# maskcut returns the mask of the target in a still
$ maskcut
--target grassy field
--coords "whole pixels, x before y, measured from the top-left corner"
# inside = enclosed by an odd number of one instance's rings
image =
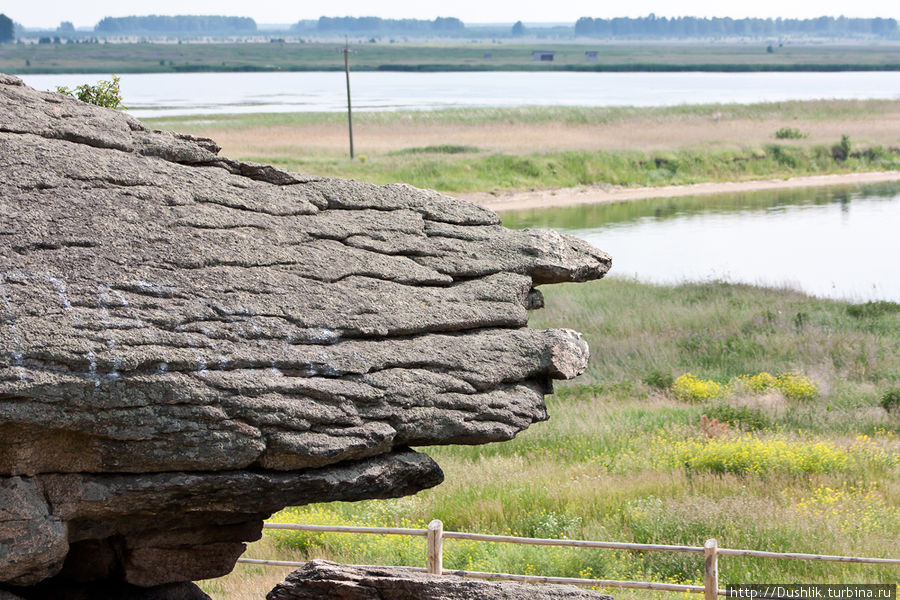
[[[437,488],[400,500],[309,506],[284,510],[273,519],[308,523],[420,526],[437,517],[451,530],[701,546],[706,538],[715,536],[723,547],[895,557],[900,533],[900,405],[886,410],[900,400],[900,305],[891,303],[852,304],[811,298],[792,291],[717,283],[654,286],[616,278],[593,283],[544,287],[548,307],[533,314],[532,327],[571,327],[583,332],[593,351],[587,373],[547,398],[551,421],[534,426],[511,442],[484,446],[426,448],[445,469],[447,481]],[[700,583],[702,558],[693,555],[517,547],[450,540],[445,549],[446,567],[535,574]],[[252,545],[248,556],[301,560],[322,556],[352,563],[424,565],[424,542],[418,538],[277,532]],[[893,567],[723,557],[720,561],[721,584],[757,582],[896,582],[900,573]],[[240,566],[228,577],[202,584],[216,599],[256,598],[290,570]],[[670,598],[671,594],[609,590],[618,598]],[[703,415],[718,422],[703,425]]]
[[[755,44],[731,43],[656,43],[536,44],[530,45],[477,43],[414,45],[402,43],[359,44],[354,46],[353,70],[403,70],[426,71],[476,70],[556,70],[659,71],[700,70],[725,71],[803,70],[899,70],[898,43],[785,45],[770,53],[766,48],[772,41],[761,41]],[[338,43],[220,43],[30,44],[0,46],[0,72],[19,74],[107,72],[126,73],[159,72],[222,71],[343,70],[343,58],[337,51]],[[532,50],[555,51],[554,62],[534,62]],[[598,51],[598,60],[590,63],[584,58],[587,50]]]
[[[598,183],[629,186],[683,184],[900,168],[900,101],[845,101],[833,100],[742,105],[705,105],[645,108],[527,107],[360,113],[353,115],[358,160],[348,160],[345,116],[338,113],[308,113],[233,115],[147,119],[150,126],[214,137],[228,156],[278,165],[290,170],[328,176],[348,177],[380,184],[400,182],[451,192],[463,192],[572,186]],[[844,134],[850,138],[849,154],[834,150]],[[777,138],[778,131],[789,130],[794,137]]]

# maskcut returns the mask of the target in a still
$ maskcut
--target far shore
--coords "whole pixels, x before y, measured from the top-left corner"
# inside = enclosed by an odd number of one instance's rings
[[[706,105],[663,107],[557,107],[479,108],[433,111],[361,112],[353,119],[358,160],[348,160],[346,121],[331,113],[288,113],[156,119],[146,121],[154,128],[171,129],[217,140],[223,156],[277,165],[283,169],[321,176],[357,179],[380,185],[403,182],[471,200],[499,211],[653,198],[807,187],[900,181],[900,101],[820,100],[742,105]],[[843,139],[851,146],[845,159],[837,156]]]
[[[526,191],[511,191],[462,193],[451,194],[458,198],[470,201],[497,212],[563,207],[584,204],[594,204],[623,202],[646,199],[790,189],[844,185],[874,184],[900,181],[900,171],[880,171],[795,177],[786,179],[773,179],[730,182],[710,182],[694,184],[651,187],[614,187],[595,185]]]

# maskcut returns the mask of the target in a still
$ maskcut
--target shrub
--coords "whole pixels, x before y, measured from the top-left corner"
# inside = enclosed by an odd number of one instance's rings
[[[422,147],[417,147],[407,148],[394,153],[399,155],[406,154],[419,154],[423,153],[440,154],[451,154],[472,153],[479,152],[479,147],[467,145],[443,144],[441,145],[433,145]]]
[[[775,383],[775,387],[781,391],[787,399],[808,400],[815,398],[818,394],[818,389],[810,380],[798,374],[788,373],[777,376]]]
[[[699,401],[719,399],[741,391],[753,393],[761,393],[773,388],[779,390],[787,399],[802,400],[808,400],[814,398],[818,395],[818,389],[814,383],[804,376],[794,373],[787,373],[781,374],[776,377],[766,372],[762,372],[753,376],[745,375],[732,379],[726,386],[712,380],[703,380],[689,373],[685,373],[674,381],[671,388],[676,397],[685,401]]]
[[[877,317],[891,313],[900,312],[900,303],[885,301],[870,301],[863,304],[853,304],[846,307],[847,313],[851,316],[855,318]]]
[[[662,390],[667,389],[673,385],[674,379],[671,373],[659,370],[653,370],[643,377],[641,381],[650,386]]]
[[[772,422],[762,410],[745,406],[737,406],[737,407],[722,403],[708,407],[707,406],[706,413],[711,418],[717,419],[721,422],[750,431],[761,430],[772,427]]]
[[[809,136],[796,128],[786,127],[782,127],[775,132],[775,137],[778,139],[802,139]]]
[[[740,474],[769,473],[773,472],[790,474],[811,473],[828,473],[846,468],[850,463],[852,456],[850,452],[829,442],[821,441],[799,441],[782,438],[761,439],[751,435],[744,435],[738,438],[692,439],[669,441],[678,459],[689,471],[705,471]]]
[[[900,463],[900,451],[885,444],[883,439],[860,435],[850,445],[839,445],[831,441],[818,439],[797,439],[781,434],[763,437],[748,433],[737,437],[699,438],[681,438],[660,434],[654,441],[654,451],[663,464],[667,463],[674,467],[682,466],[689,472],[733,473],[739,475],[777,473],[791,475],[812,473],[859,472],[865,469],[896,469]]]
[[[779,165],[789,168],[796,168],[801,164],[803,157],[803,153],[799,149],[775,144],[767,148],[768,152]]]
[[[726,388],[719,383],[711,380],[703,380],[698,378],[690,373],[685,373],[676,379],[672,385],[672,390],[676,397],[682,400],[689,401],[700,401],[716,399],[722,396]]]
[[[76,87],[74,90],[64,86],[57,86],[56,92],[72,96],[83,102],[113,109],[122,110],[126,108],[123,104],[120,89],[120,79],[117,75],[112,75],[110,80],[100,80],[96,85],[84,84]]]
[[[734,380],[733,384],[742,386],[748,391],[755,393],[763,392],[776,386],[777,378],[766,372],[761,372],[756,375],[744,375],[739,377]]]
[[[889,157],[889,152],[880,146],[872,146],[859,153],[859,156],[869,162],[875,162],[891,158]]]
[[[851,151],[851,143],[848,135],[844,134],[841,138],[841,141],[831,147],[831,154],[835,161],[843,161],[850,157]]]
[[[890,390],[889,390],[882,395],[880,404],[887,412],[900,411],[900,388],[895,388]]]

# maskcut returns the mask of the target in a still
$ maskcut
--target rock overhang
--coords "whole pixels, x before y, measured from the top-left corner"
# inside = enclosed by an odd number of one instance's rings
[[[27,586],[60,572],[100,544],[111,558],[99,578],[116,576],[138,585],[158,585],[230,568],[247,534],[244,528],[230,542],[204,542],[215,528],[254,523],[287,504],[408,494],[440,482],[440,467],[408,446],[506,441],[547,414],[542,400],[552,378],[572,378],[585,368],[589,349],[575,331],[527,329],[527,311],[542,304],[535,285],[601,278],[611,266],[609,256],[585,243],[555,232],[505,230],[494,212],[406,184],[385,186],[304,176],[220,157],[212,140],[151,130],[125,114],[87,105],[57,94],[33,91],[10,76],[0,76],[0,475],[0,490],[34,518],[0,512],[0,540],[18,540],[6,559],[0,557],[0,581]],[[274,482],[315,476],[335,484],[320,497],[274,494]],[[171,580],[159,574],[201,546],[213,557]],[[154,518],[154,506],[171,506],[164,530]],[[164,533],[175,530],[195,532],[182,538]]]

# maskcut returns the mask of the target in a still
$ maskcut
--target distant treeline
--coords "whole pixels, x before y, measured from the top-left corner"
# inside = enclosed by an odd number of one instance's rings
[[[294,31],[309,31],[311,23],[315,23],[315,31],[321,33],[376,34],[383,33],[412,34],[436,34],[459,33],[465,31],[465,24],[457,18],[451,17],[439,17],[433,20],[407,19],[384,19],[377,17],[326,17],[322,16],[316,21],[300,21],[293,26]]]
[[[165,16],[160,15],[149,16],[105,17],[95,26],[95,32],[106,34],[181,34],[204,35],[229,34],[252,34],[257,32],[257,24],[252,18],[209,15],[200,16],[190,15]]]
[[[661,17],[651,15],[637,18],[623,17],[610,19],[582,17],[572,26],[528,27],[519,22],[514,26],[466,26],[460,19],[453,17],[439,17],[433,20],[413,19],[385,19],[378,17],[321,17],[316,20],[301,20],[290,27],[294,33],[311,37],[340,35],[365,36],[402,35],[414,37],[448,36],[499,37],[529,35],[541,37],[571,38],[572,33],[578,36],[627,39],[732,38],[752,37],[775,38],[807,37],[900,39],[900,31],[897,20],[892,18],[873,18],[821,17],[808,19]],[[252,18],[211,15],[143,16],[105,17],[93,29],[99,37],[123,35],[162,36],[254,35],[258,33],[257,24]],[[21,36],[25,33],[18,24],[10,25],[5,17],[0,19],[0,42]],[[54,32],[61,37],[74,38],[77,32],[70,22],[64,22]]]
[[[809,19],[710,18],[682,17],[673,18],[657,17],[652,14],[647,17],[633,18],[626,17],[609,19],[585,17],[578,19],[575,25],[575,35],[598,37],[688,38],[785,36],[846,37],[873,36],[888,38],[900,36],[897,20],[890,18],[871,18],[821,17]]]
[[[9,17],[4,14],[0,13],[0,43],[11,41],[15,38],[15,29],[14,22]]]

